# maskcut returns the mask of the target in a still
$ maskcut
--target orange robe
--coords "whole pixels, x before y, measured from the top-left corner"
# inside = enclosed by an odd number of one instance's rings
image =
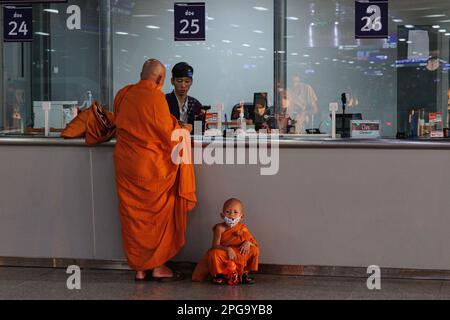
[[[172,151],[177,142],[171,141],[172,132],[179,127],[176,119],[171,115],[164,95],[153,81],[143,80],[135,85],[124,87],[115,97],[115,120],[117,135],[117,141],[114,154],[116,181],[122,230],[122,240],[129,266],[138,271],[148,270],[160,266],[177,254],[185,242],[186,218],[187,212],[192,210],[196,202],[193,164],[173,164],[171,157]]]
[[[96,100],[90,107],[78,114],[76,118],[70,122],[62,132],[60,136],[66,139],[71,139],[85,137],[86,144],[91,145],[96,145],[111,140],[115,135],[114,114],[103,109]]]
[[[237,271],[240,277],[246,271],[257,271],[258,267],[259,249],[255,240],[245,225],[241,223],[223,232],[221,238],[220,245],[226,247],[232,247],[236,254],[236,258],[235,262],[237,267]],[[202,258],[196,267],[193,273],[192,278],[193,281],[204,281],[210,274],[213,278],[219,274],[226,274],[226,262],[229,261],[228,255],[226,251],[219,249],[210,249]],[[250,251],[248,255],[241,255],[239,248],[245,241],[251,241],[255,246],[250,246]]]

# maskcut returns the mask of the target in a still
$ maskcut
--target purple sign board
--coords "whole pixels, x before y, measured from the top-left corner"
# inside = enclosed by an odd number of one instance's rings
[[[33,40],[33,30],[32,7],[3,7],[4,31],[4,42],[28,42]]]
[[[388,38],[388,1],[384,0],[385,1],[370,1],[366,2],[358,1],[355,2],[355,39],[373,39]]]
[[[175,41],[205,41],[206,36],[206,6],[204,2],[191,2],[189,3],[175,3],[174,8],[174,17]]]

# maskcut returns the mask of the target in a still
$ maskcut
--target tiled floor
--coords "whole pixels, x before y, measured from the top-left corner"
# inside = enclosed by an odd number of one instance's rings
[[[272,276],[268,275],[256,275],[257,284],[250,286],[240,286],[234,287],[213,285],[209,283],[193,283],[189,280],[173,283],[134,283],[132,271],[81,270],[81,290],[67,290],[66,281],[69,276],[64,269],[18,268],[0,267],[0,299],[139,299],[162,299],[167,300],[228,299],[251,300],[282,299],[294,300],[301,299],[450,299],[450,282],[434,280],[402,280],[384,279],[381,284],[382,288],[378,291],[369,291],[366,286],[366,279],[348,278]]]

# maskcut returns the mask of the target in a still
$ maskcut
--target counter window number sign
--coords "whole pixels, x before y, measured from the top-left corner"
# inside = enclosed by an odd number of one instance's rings
[[[22,21],[18,31],[16,31],[18,26],[18,23],[14,21],[10,21],[8,25],[12,27],[10,32],[9,33],[10,36],[18,36],[19,33],[23,33],[23,34],[25,37],[28,33],[26,22]]]
[[[206,12],[205,2],[193,2],[191,3],[175,3],[174,7],[175,31],[175,41],[205,41],[205,30],[206,22],[205,24]]]
[[[371,14],[371,16],[366,16],[361,19],[366,21],[366,23],[362,29],[360,30],[363,31],[370,31],[374,30],[375,31],[379,31],[382,29],[381,16],[381,10],[379,6],[375,5],[372,5],[368,7],[367,12],[369,14]]]
[[[198,33],[200,29],[198,24],[199,20],[197,19],[193,19],[190,21],[186,19],[184,19],[180,21],[180,23],[185,26],[181,29],[180,34],[186,35],[190,33],[191,34],[193,35],[198,34]],[[189,31],[187,30],[189,27],[194,28],[193,30]],[[188,25],[191,24],[190,26]]]
[[[31,41],[33,40],[32,25],[32,8],[16,8],[4,7],[4,42],[20,42]]]
[[[355,23],[356,23],[355,30],[355,35],[357,39],[366,38],[388,38],[388,1],[378,1],[364,2],[356,1],[355,6],[355,12],[356,16]]]

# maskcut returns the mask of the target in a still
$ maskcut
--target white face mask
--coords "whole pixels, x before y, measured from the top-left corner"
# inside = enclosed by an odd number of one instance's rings
[[[230,218],[229,218],[225,216],[224,219],[225,222],[228,226],[233,227],[235,226],[240,222],[241,218],[242,217],[238,217],[234,219]]]

